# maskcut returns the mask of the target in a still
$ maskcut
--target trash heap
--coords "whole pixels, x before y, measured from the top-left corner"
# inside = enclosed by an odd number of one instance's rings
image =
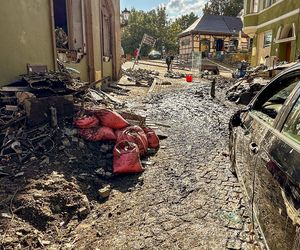
[[[86,164],[92,166],[99,171],[99,175],[111,176],[112,172],[116,174],[125,173],[136,173],[142,171],[140,156],[145,156],[149,149],[156,151],[159,146],[159,141],[154,131],[150,128],[145,127],[145,118],[123,111],[119,114],[113,110],[119,110],[124,109],[124,103],[100,90],[95,88],[95,83],[87,83],[74,79],[65,72],[49,72],[45,73],[34,73],[23,75],[19,81],[5,87],[0,88],[0,170],[6,166],[18,164],[22,166],[37,161],[42,165],[49,164],[56,154],[65,153],[60,161],[79,162],[78,154],[91,155],[92,160],[87,160]],[[4,176],[9,173],[0,171],[0,175]],[[81,159],[82,165],[85,160]],[[142,127],[136,125],[143,125]]]
[[[167,78],[178,79],[185,78],[186,76],[186,74],[178,72],[176,72],[170,71],[172,72],[168,72],[163,76]]]
[[[145,85],[147,86],[151,86],[155,79],[155,77],[159,76],[159,72],[157,71],[142,69],[141,68],[137,69],[132,69],[130,68],[123,71],[123,74],[126,75],[128,80],[135,83],[137,86],[141,86]]]
[[[227,99],[238,104],[248,105],[250,102],[254,97],[269,81],[268,79],[264,79],[260,77],[257,78],[240,79],[236,81],[236,82],[233,86],[228,89],[226,93]]]

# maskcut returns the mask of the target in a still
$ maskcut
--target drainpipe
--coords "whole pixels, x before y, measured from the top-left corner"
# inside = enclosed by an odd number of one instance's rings
[[[54,70],[57,70],[57,52],[56,47],[55,30],[54,15],[54,11],[53,0],[49,0],[50,11],[51,25],[52,41],[53,60]]]

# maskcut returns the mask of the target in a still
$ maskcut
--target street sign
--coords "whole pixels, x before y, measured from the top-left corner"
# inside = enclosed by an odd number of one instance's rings
[[[143,38],[142,43],[148,45],[152,47],[154,47],[157,39],[153,37],[146,34],[144,34]]]
[[[138,58],[140,54],[141,49],[143,44],[150,45],[148,46],[154,47],[157,39],[153,37],[146,34],[144,34],[143,38],[140,44],[137,55],[136,56],[134,63],[132,67],[133,70],[138,60]]]

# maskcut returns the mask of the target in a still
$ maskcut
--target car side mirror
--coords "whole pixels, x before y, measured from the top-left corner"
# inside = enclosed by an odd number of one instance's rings
[[[245,109],[243,109],[239,110],[231,116],[229,124],[229,129],[231,132],[234,127],[238,127],[241,126],[243,128],[244,127],[243,122],[241,118],[241,114],[249,111],[252,109],[252,106],[249,106]]]

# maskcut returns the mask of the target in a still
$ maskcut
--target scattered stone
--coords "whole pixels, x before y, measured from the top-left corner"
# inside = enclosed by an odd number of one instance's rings
[[[86,207],[80,207],[82,208],[78,209],[78,214],[79,218],[83,219],[87,217],[90,212],[90,209]]]
[[[109,185],[106,186],[98,190],[98,194],[103,198],[107,198],[109,197],[112,190],[111,186]]]

